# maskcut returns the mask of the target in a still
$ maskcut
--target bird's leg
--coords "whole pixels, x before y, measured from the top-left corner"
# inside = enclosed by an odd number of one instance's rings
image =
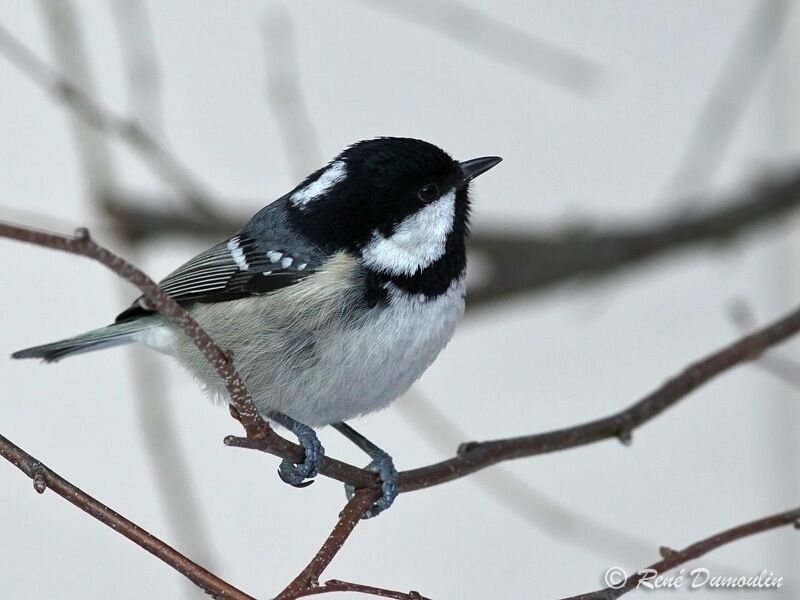
[[[364,518],[371,518],[390,507],[399,493],[399,475],[395,467],[391,456],[370,441],[344,422],[340,422],[331,425],[338,431],[354,443],[372,459],[366,469],[378,474],[382,482],[382,496],[364,516]],[[345,487],[348,498],[352,497],[354,490],[353,486],[347,485]]]
[[[324,455],[324,449],[313,429],[280,412],[270,412],[269,418],[290,431],[295,435],[305,451],[304,462],[296,464],[285,458],[281,463],[278,472],[279,476],[284,482],[296,487],[305,487],[313,483],[312,478],[318,474],[320,465]]]

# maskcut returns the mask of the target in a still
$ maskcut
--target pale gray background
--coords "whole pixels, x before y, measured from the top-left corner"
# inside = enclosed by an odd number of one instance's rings
[[[506,224],[547,226],[577,217],[612,222],[668,212],[681,204],[664,191],[704,99],[733,43],[755,7],[754,1],[469,1],[501,21],[591,58],[603,67],[604,80],[592,98],[575,97],[417,25],[357,2],[195,2],[173,0],[149,3],[163,75],[165,133],[176,154],[228,198],[251,198],[248,211],[283,193],[296,182],[265,98],[262,19],[279,6],[289,12],[295,28],[302,88],[326,160],[352,141],[379,135],[417,136],[434,142],[461,158],[497,153],[506,160],[476,185],[475,227]],[[389,514],[361,525],[324,576],[420,591],[434,598],[550,598],[596,589],[608,566],[640,567],[656,559],[659,544],[680,547],[720,529],[798,504],[798,391],[749,366],[727,375],[637,432],[631,448],[612,442],[505,465],[557,504],[648,542],[649,554],[620,552],[596,539],[594,552],[507,510],[475,486],[475,477],[401,497]],[[572,285],[532,299],[503,304],[466,322],[418,388],[472,437],[508,436],[573,424],[624,407],[693,359],[737,336],[726,310],[732,298],[745,297],[763,323],[796,305],[798,298],[797,224],[770,230],[712,254],[687,252],[594,286]],[[300,492],[283,485],[275,474],[277,459],[222,446],[223,435],[239,432],[224,410],[212,406],[182,369],[160,358],[168,372],[169,401],[212,547],[182,548],[239,587],[262,598],[277,592],[309,560],[332,526],[345,497],[339,484],[323,479]],[[0,358],[0,432],[103,501],[164,539],[177,544],[178,535],[164,511],[143,445],[125,349],[78,357],[51,367]],[[33,493],[29,479],[0,462],[0,598],[174,598],[187,593],[180,577],[160,562],[54,495]],[[0,58],[0,217],[68,230],[92,223],[100,240],[111,239],[91,210],[65,111]],[[103,324],[136,294],[90,261],[4,241],[0,243],[0,355]],[[798,147],[797,9],[730,146],[713,188],[734,190],[773,165],[788,164]],[[788,598],[797,595],[798,533],[787,529],[742,541],[696,563],[748,575],[765,568],[787,578],[787,589],[762,596]],[[128,109],[117,33],[107,1],[77,2],[101,102],[123,113]],[[417,466],[452,454],[455,439],[434,449],[393,407],[356,425],[393,454],[399,469]],[[0,22],[51,61],[39,3],[1,0]],[[162,243],[139,261],[158,277],[201,248],[185,243]],[[115,143],[121,177],[138,190],[164,189],[127,149]],[[357,451],[326,430],[321,435],[331,455],[363,462]],[[522,499],[533,519],[548,519],[538,502]]]

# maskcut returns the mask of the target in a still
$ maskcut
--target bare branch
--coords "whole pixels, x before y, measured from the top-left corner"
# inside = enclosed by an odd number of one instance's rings
[[[699,387],[735,366],[755,359],[768,349],[800,331],[800,308],[782,318],[692,364],[649,394],[626,409],[606,417],[575,426],[538,434],[478,443],[463,444],[454,458],[400,474],[401,492],[407,492],[451,481],[502,461],[572,448],[611,438],[627,442],[634,430],[675,404]],[[233,367],[232,358],[221,350],[187,313],[142,272],[93,241],[84,229],[72,237],[38,231],[0,222],[1,236],[93,258],[138,287],[155,309],[188,334],[193,341],[215,367],[228,388],[234,415],[241,420],[250,438],[226,437],[227,445],[253,448],[299,462],[303,456],[302,448],[275,434],[259,415],[244,385]],[[376,493],[379,483],[375,474],[326,457],[321,468],[322,474],[353,484],[358,488],[370,488],[371,493],[360,497],[359,502]],[[358,522],[351,516],[338,523],[332,535],[303,574],[303,579],[325,567]],[[732,530],[731,539],[736,539],[737,531],[763,530],[759,522]],[[349,506],[356,512],[355,501]],[[784,514],[771,519],[786,518]]]
[[[492,266],[490,279],[472,293],[471,306],[532,289],[540,289],[574,276],[602,274],[678,247],[724,239],[793,209],[800,197],[800,172],[796,172],[730,204],[701,216],[679,217],[665,223],[637,228],[557,238],[474,235],[470,247],[484,254]],[[506,460],[572,448],[615,437],[627,443],[633,431],[728,369],[753,359],[800,330],[800,314],[800,309],[696,362],[634,404],[616,414],[575,426],[529,436],[463,444],[455,458],[401,473],[402,493],[444,483]],[[82,119],[100,132],[118,137],[133,148],[163,180],[177,189],[190,202],[191,217],[177,211],[171,223],[142,212],[160,227],[226,227],[235,220],[222,218],[215,212],[213,195],[140,122],[115,115],[100,105],[82,83],[50,67],[0,26],[0,52]],[[166,295],[151,278],[117,255],[95,243],[85,229],[71,237],[0,223],[1,236],[93,258],[139,288],[152,307],[187,334],[217,371],[230,393],[232,414],[243,424],[248,438],[226,437],[227,445],[253,448],[296,461],[302,460],[303,448],[275,434],[258,412],[233,363],[233,357],[218,346],[179,304]],[[568,89],[584,93],[596,76],[596,67],[584,59],[534,39],[516,29],[451,0],[437,0],[433,3],[379,4],[385,9],[438,30],[468,45],[476,45],[503,62],[546,77]],[[29,476],[40,494],[49,487],[68,501],[113,528],[173,567],[214,597],[252,599],[88,495],[0,436],[0,454]],[[316,583],[379,493],[377,475],[331,458],[325,458],[321,473],[361,488],[343,510],[333,530],[313,559],[279,596],[283,599],[346,591],[404,600],[423,600],[421,595],[332,580],[319,587]],[[800,508],[736,527],[676,551],[670,551],[649,568],[660,573],[742,537],[800,521]],[[635,588],[642,576],[634,576],[622,588],[602,590],[574,598],[615,598]],[[269,84],[272,103],[287,102],[285,86],[280,72]],[[294,101],[295,129],[306,127],[307,139],[314,139],[307,113]],[[119,216],[130,209],[109,203],[109,214]],[[290,97],[299,97],[296,79],[288,87]],[[102,193],[107,200],[117,192],[109,188]],[[140,227],[149,236],[152,229]]]
[[[276,600],[285,600],[295,597],[308,588],[316,586],[322,573],[340,550],[366,511],[372,506],[379,496],[377,490],[363,490],[356,493],[343,509],[334,528],[320,549],[305,568],[279,595]]]
[[[540,434],[463,445],[458,456],[430,466],[401,473],[401,491],[408,491],[442,483],[458,478],[501,461],[547,453],[584,445],[611,438],[627,441],[635,430],[719,375],[736,366],[756,359],[767,349],[785,340],[800,331],[800,308],[782,318],[752,333],[693,363],[630,407],[615,414],[579,425]]]
[[[767,349],[780,343],[800,331],[800,308],[769,325],[726,346],[686,367],[678,374],[626,409],[606,417],[569,427],[532,435],[463,444],[455,457],[438,463],[400,473],[401,492],[407,492],[437,485],[460,478],[500,462],[543,454],[586,445],[603,440],[615,438],[627,443],[634,430],[656,417],[700,387],[733,367],[756,359]],[[378,484],[374,474],[326,457],[322,463],[321,474],[360,487],[373,487]],[[298,462],[302,459],[302,449],[293,444],[276,447],[268,440],[239,438],[230,436],[224,441],[227,445],[255,449]]]
[[[627,441],[634,430],[686,397],[693,391],[731,368],[758,358],[765,350],[780,343],[800,331],[800,308],[776,321],[691,364],[678,374],[629,407],[612,415],[582,424],[539,434],[481,442],[463,443],[456,457],[435,464],[400,473],[401,493],[445,483],[503,461],[542,454],[585,445],[611,438]],[[0,222],[0,236],[86,256],[97,260],[138,287],[157,310],[188,334],[197,346],[215,367],[228,388],[235,417],[240,420],[248,433],[248,438],[229,436],[225,439],[225,445],[255,449],[298,462],[303,460],[303,448],[276,434],[261,418],[230,359],[205,333],[186,311],[160,290],[155,282],[124,260],[93,242],[84,229],[76,238],[47,233]],[[322,474],[360,488],[376,488],[379,484],[378,475],[325,456],[321,468]]]
[[[138,287],[153,309],[158,311],[187,335],[216,370],[225,385],[231,399],[231,406],[248,435],[266,439],[279,437],[261,417],[239,375],[234,368],[232,357],[217,346],[209,336],[185,310],[159,288],[157,284],[139,269],[93,241],[86,229],[80,230],[72,237],[40,231],[0,222],[0,236],[88,257],[101,263],[122,278]],[[132,539],[184,574],[188,574],[172,559],[176,556],[189,561],[164,544],[151,548],[143,543],[153,544],[140,535],[140,539]],[[196,579],[198,575],[193,572],[189,578],[200,585]],[[250,598],[239,591],[237,598]],[[147,534],[142,529],[140,534]]]
[[[385,598],[391,598],[397,600],[431,600],[415,591],[411,591],[406,593],[393,590],[339,580],[328,580],[321,586],[310,588],[291,596],[292,599],[337,592],[354,593],[358,593]]]
[[[142,445],[157,485],[157,491],[177,544],[191,555],[202,560],[209,570],[215,571],[214,546],[198,505],[197,487],[187,466],[186,453],[176,433],[176,425],[165,376],[164,365],[156,356],[140,347],[129,347],[127,352],[133,374],[132,381],[135,411],[138,418],[138,429],[142,437]],[[146,0],[111,0],[111,6],[120,44],[130,116],[152,135],[160,135],[163,130],[163,115],[161,97],[161,77],[150,16]],[[115,219],[114,231],[125,244],[131,260],[139,260],[140,248],[126,231],[125,222]],[[87,90],[92,89],[62,65],[62,73]],[[100,199],[102,209],[113,212],[113,196],[107,195]],[[185,581],[187,597],[194,598],[197,590]],[[57,0],[60,6],[69,5],[63,0]],[[120,280],[118,285],[125,288],[125,283]]]
[[[97,244],[86,229],[79,229],[73,237],[36,230],[0,221],[0,236],[87,257],[99,262],[121,277],[136,286],[142,293],[153,309],[160,313],[188,336],[215,369],[226,387],[233,405],[238,413],[237,417],[250,435],[262,437],[277,436],[261,417],[233,364],[232,357],[218,346],[189,314],[176,302],[161,290],[151,278],[116,254]]]
[[[637,560],[656,546],[620,528],[598,521],[573,510],[562,501],[554,498],[527,483],[511,466],[505,467],[498,465],[471,479],[472,484],[510,511],[533,525],[538,531],[608,560]],[[425,397],[416,386],[394,405],[398,414],[412,424],[413,428],[429,443],[446,452],[470,437],[430,399]]]
[[[773,352],[767,352],[752,364],[794,388],[800,388],[800,363],[786,356]],[[742,334],[749,332],[757,327],[757,322],[751,307],[744,300],[737,300],[731,304],[729,311],[730,318]]]
[[[224,581],[189,559],[159,539],[75,486],[15,445],[0,434],[0,455],[13,464],[34,481],[34,489],[39,493],[50,489],[75,506],[135,543],[155,556],[186,577],[214,598],[236,600],[254,600],[253,598]]]
[[[676,551],[666,548],[662,548],[663,559],[639,571],[628,579],[620,588],[607,588],[593,592],[570,597],[562,600],[613,600],[636,588],[640,580],[650,571],[659,574],[666,572],[691,560],[702,556],[720,547],[738,540],[763,532],[790,525],[800,528],[800,507],[791,510],[746,523],[716,534],[688,546],[682,550]]]

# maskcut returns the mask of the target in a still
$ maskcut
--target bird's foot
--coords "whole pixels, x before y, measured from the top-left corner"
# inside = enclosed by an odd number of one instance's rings
[[[399,492],[399,474],[395,467],[391,456],[381,451],[381,453],[373,455],[373,459],[364,469],[378,474],[382,483],[382,496],[363,516],[364,519],[373,518],[390,507],[393,503]],[[354,487],[346,484],[345,488],[348,500],[352,498],[355,491]]]
[[[293,422],[289,428],[296,437],[304,449],[305,454],[303,463],[293,463],[290,459],[285,459],[281,462],[278,472],[280,478],[286,483],[299,488],[306,487],[312,483],[314,478],[318,473],[325,451],[313,429],[298,422]]]

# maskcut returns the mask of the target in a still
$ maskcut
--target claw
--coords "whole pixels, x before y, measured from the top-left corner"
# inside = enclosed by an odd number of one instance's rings
[[[366,519],[373,518],[391,506],[399,493],[399,475],[394,465],[391,456],[385,453],[373,459],[364,469],[378,474],[382,482],[382,497],[366,512],[362,518]],[[355,490],[352,485],[346,484],[345,489],[348,500],[353,497]]]
[[[310,427],[297,423],[292,429],[305,451],[304,462],[296,464],[287,459],[282,461],[278,470],[278,474],[282,481],[294,487],[301,488],[309,486],[313,482],[312,478],[316,476],[319,472],[320,465],[324,456],[324,448],[314,432]]]
[[[280,479],[284,482],[296,488],[302,488],[307,487],[313,483],[314,479],[305,480],[305,476],[301,474],[296,466],[288,460],[283,460],[277,472]]]

